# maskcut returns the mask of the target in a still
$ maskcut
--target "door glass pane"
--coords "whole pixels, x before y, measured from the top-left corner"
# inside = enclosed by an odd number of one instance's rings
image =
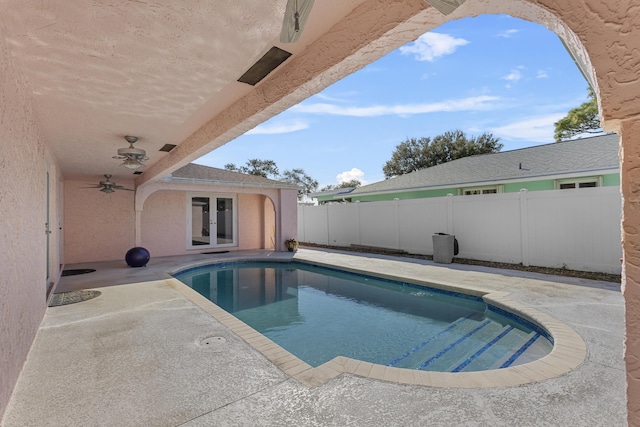
[[[217,244],[222,244],[233,243],[233,199],[229,198],[217,198],[216,206],[217,210],[216,226],[217,234]]]
[[[210,199],[207,197],[192,197],[192,246],[205,245],[210,245],[211,241],[210,236]]]

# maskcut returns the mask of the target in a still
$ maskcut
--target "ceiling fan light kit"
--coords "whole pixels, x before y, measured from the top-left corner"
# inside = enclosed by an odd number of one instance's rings
[[[115,192],[115,190],[121,190],[134,191],[136,190],[126,188],[117,184],[111,180],[112,175],[108,174],[103,175],[105,176],[106,180],[101,181],[96,185],[89,187],[84,188],[97,188],[102,192],[107,194]]]
[[[142,162],[148,160],[145,150],[141,149],[135,148],[133,144],[138,140],[138,137],[128,135],[124,137],[129,144],[129,147],[116,150],[119,155],[112,157],[116,159],[125,160],[120,166],[133,170],[138,169],[145,166]]]

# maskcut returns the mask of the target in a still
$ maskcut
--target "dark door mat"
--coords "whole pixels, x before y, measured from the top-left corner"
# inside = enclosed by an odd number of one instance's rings
[[[94,269],[70,269],[68,270],[63,270],[62,275],[63,276],[70,276],[84,274],[85,274],[97,271]]]
[[[228,251],[213,251],[211,252],[204,252],[200,254],[221,254],[230,252]]]
[[[54,294],[48,307],[53,307],[65,305],[72,304],[85,301],[95,298],[101,295],[101,291],[89,290],[82,290],[78,291],[74,291],[58,293]]]

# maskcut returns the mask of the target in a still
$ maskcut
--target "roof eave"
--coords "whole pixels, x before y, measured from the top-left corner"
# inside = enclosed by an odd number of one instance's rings
[[[158,182],[189,184],[210,185],[214,185],[228,187],[236,186],[237,187],[251,187],[262,188],[285,189],[299,190],[298,186],[291,184],[281,183],[283,184],[275,183],[261,183],[245,182],[231,181],[217,180],[201,179],[177,177],[173,176],[172,177],[164,178]]]
[[[544,179],[560,179],[587,176],[595,174],[610,173],[619,173],[619,167],[614,168],[603,168],[569,172],[567,173],[559,173],[536,175],[505,179],[498,179],[479,181],[456,182],[432,186],[419,186],[398,188],[385,190],[364,192],[350,193],[350,197],[376,195],[398,193],[402,193],[412,191],[419,191],[436,190],[461,187],[506,184],[518,182],[529,182]]]

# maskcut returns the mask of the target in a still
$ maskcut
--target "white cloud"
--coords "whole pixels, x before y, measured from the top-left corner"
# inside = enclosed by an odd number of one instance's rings
[[[498,37],[509,38],[510,38],[514,35],[520,31],[521,30],[514,29],[510,29],[497,34]]]
[[[301,121],[294,121],[296,122],[288,123],[262,124],[257,126],[246,133],[246,135],[269,134],[278,134],[289,133],[305,129],[309,127],[308,123]]]
[[[418,104],[383,105],[363,107],[354,107],[340,106],[326,103],[304,104],[300,104],[291,108],[291,111],[303,113],[323,114],[343,116],[360,117],[373,117],[391,115],[405,116],[428,113],[481,110],[485,110],[490,107],[491,102],[499,100],[501,98],[493,96],[483,95],[479,96],[460,99],[447,100],[439,102]]]
[[[539,70],[537,73],[536,77],[537,79],[548,78],[548,73],[544,70]]]
[[[339,93],[338,96],[330,96],[328,95],[323,93],[319,93],[313,96],[313,98],[318,98],[326,101],[333,102],[346,102],[346,98],[352,98],[357,95],[357,92],[353,91],[349,91],[347,92]]]
[[[340,173],[336,176],[338,183],[348,182],[355,179],[359,180],[363,185],[367,183],[363,178],[365,173],[359,169],[354,167],[351,170]]]
[[[399,48],[402,55],[409,55],[413,54],[415,59],[419,61],[427,61],[432,62],[439,57],[451,54],[460,46],[466,45],[470,42],[461,38],[456,38],[446,34],[432,32],[428,32],[419,37],[416,41],[412,43]]]
[[[503,77],[504,80],[516,82],[520,80],[522,78],[522,74],[519,69],[512,69],[510,73]]]
[[[511,139],[520,139],[532,142],[554,142],[554,123],[564,117],[567,113],[554,113],[530,118],[502,126],[489,129],[496,136]]]

